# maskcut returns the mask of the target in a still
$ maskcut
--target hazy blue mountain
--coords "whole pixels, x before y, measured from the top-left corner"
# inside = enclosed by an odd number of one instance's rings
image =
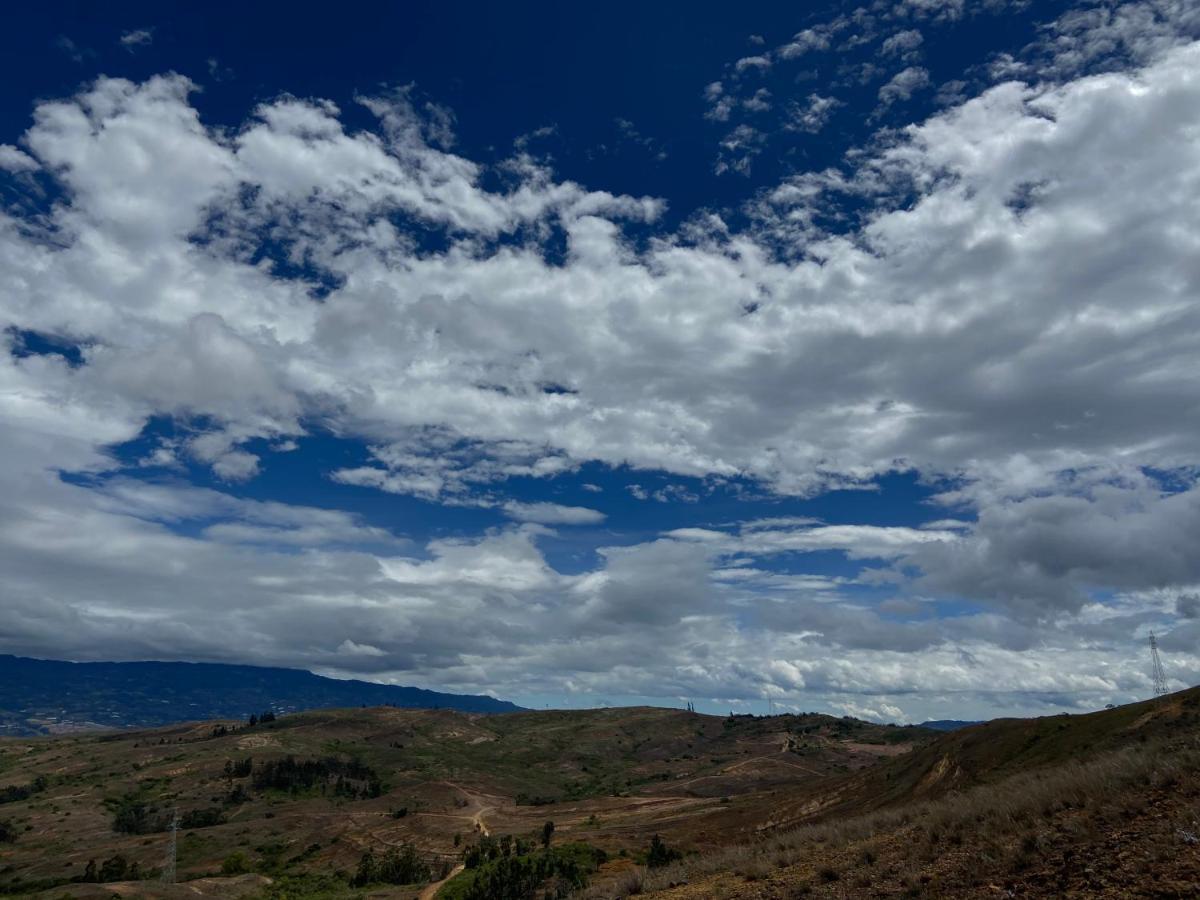
[[[101,662],[79,663],[0,655],[0,734],[33,734],[101,726],[107,727],[156,726],[182,721],[221,718],[241,718],[268,710],[286,712],[317,708],[390,705],[413,708],[446,708],[471,712],[494,713],[519,710],[515,704],[485,696],[447,694],[417,688],[327,678],[302,670],[253,666],[176,662]]]
[[[920,727],[926,728],[939,731],[952,731],[978,724],[982,724],[981,721],[955,720],[932,720],[920,723]]]

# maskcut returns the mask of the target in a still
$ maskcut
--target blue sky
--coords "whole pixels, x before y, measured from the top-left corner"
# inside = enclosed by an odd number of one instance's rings
[[[4,452],[0,651],[76,659],[192,659],[300,666],[324,673],[499,695],[534,706],[693,701],[701,709],[811,708],[899,721],[1088,709],[1148,694],[1147,633],[1158,631],[1174,687],[1195,681],[1200,574],[1190,549],[1200,534],[1195,428],[1200,86],[1195,77],[1200,16],[1173,0],[1106,4],[882,0],[859,4],[526,5],[517,10],[481,4],[206,5],[167,14],[156,4],[35,8],[14,13],[0,52],[0,447]]]

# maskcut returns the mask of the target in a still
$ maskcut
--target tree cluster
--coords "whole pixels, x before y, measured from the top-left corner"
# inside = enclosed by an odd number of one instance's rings
[[[524,855],[534,850],[534,845],[519,837],[514,838],[512,835],[506,834],[499,837],[488,835],[482,835],[477,843],[467,849],[464,854],[464,866],[468,869],[474,869],[494,860],[515,855]]]
[[[187,830],[210,827],[222,824],[226,821],[223,811],[216,807],[201,809],[186,810],[179,819],[179,828]]]
[[[252,784],[255,789],[262,790],[274,789],[297,793],[320,788],[322,792],[332,789],[333,795],[356,799],[380,797],[384,791],[382,781],[374,770],[357,760],[344,760],[334,757],[320,759],[298,760],[294,757],[290,756],[281,759],[262,762],[253,771]]]
[[[34,795],[43,791],[48,787],[49,783],[46,777],[39,775],[29,783],[25,785],[10,785],[0,789],[0,804],[23,801]]]
[[[586,886],[590,875],[607,858],[604,851],[580,843],[532,852],[503,854],[504,849],[516,850],[528,848],[519,840],[510,843],[502,839],[495,845],[502,851],[499,855],[476,867],[472,881],[462,895],[463,900],[524,900],[539,895],[560,898]]]
[[[373,884],[413,884],[431,880],[432,874],[430,867],[420,855],[412,844],[406,842],[400,848],[392,848],[385,854],[377,857],[372,851],[367,851],[361,859],[352,883],[356,888]]]
[[[110,803],[113,810],[113,830],[122,833],[138,835],[164,831],[170,826],[170,814],[166,811],[134,794],[128,794]]]
[[[128,880],[137,880],[141,878],[140,865],[135,861],[131,862],[119,853],[105,860],[98,869],[95,860],[88,860],[83,876],[79,879],[85,883],[104,883]]]

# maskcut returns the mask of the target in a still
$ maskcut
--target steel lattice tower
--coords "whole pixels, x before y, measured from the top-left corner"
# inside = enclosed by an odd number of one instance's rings
[[[1152,675],[1153,679],[1155,696],[1161,696],[1169,693],[1165,673],[1162,666],[1158,651],[1156,636],[1151,632],[1149,636],[1149,643],[1152,660]]]
[[[174,884],[176,880],[177,839],[178,821],[177,809],[173,809],[171,822],[169,828],[169,843],[162,873],[162,881],[167,884]]]

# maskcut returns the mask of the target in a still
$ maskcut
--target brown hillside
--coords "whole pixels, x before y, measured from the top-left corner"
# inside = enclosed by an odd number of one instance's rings
[[[801,788],[776,815],[778,826],[762,832],[753,842],[662,869],[632,873],[622,882],[595,888],[592,896],[619,897],[634,891],[672,898],[728,897],[739,898],[910,896],[966,897],[1069,896],[1200,897],[1200,690],[1194,689],[1163,698],[1087,715],[998,721],[945,735],[910,754],[861,773]]]
[[[273,878],[354,872],[362,855],[412,843],[438,874],[483,832],[533,837],[550,818],[561,840],[584,840],[612,854],[640,851],[657,831],[688,850],[725,846],[767,825],[777,796],[802,785],[856,773],[932,738],[932,733],[825,716],[717,717],[664,709],[639,708],[533,712],[488,716],[445,711],[378,708],[308,712],[251,727],[235,722],[191,724],[151,731],[0,740],[0,793],[12,789],[0,809],[14,841],[0,844],[0,887],[10,893],[42,889],[87,894],[96,888],[71,884],[94,859],[97,869],[116,856],[138,867],[137,877],[153,877],[163,864],[171,809],[179,811],[178,862],[179,879],[209,878],[207,890],[219,890],[223,866]]]

